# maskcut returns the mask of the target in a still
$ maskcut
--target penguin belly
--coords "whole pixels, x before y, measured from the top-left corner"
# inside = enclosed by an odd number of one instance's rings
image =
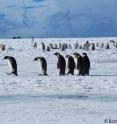
[[[79,70],[78,72],[77,66],[78,62],[77,58],[74,59],[75,63],[75,73],[78,74]]]
[[[10,73],[14,71],[13,66],[12,68],[12,64],[10,60],[8,60],[9,71]]]
[[[70,71],[68,63],[68,59],[66,59],[66,66],[67,64],[66,69],[67,73]]]
[[[44,71],[42,67],[42,61],[40,60],[38,60],[39,68],[41,76],[42,75],[44,75]]]

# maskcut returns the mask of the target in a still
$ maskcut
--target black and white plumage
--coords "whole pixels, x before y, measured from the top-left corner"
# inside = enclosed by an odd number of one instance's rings
[[[57,52],[53,55],[56,55],[58,57],[57,68],[57,69],[61,70],[59,72],[60,77],[61,75],[65,75],[66,63],[65,58],[59,53]]]
[[[6,74],[10,75],[13,74],[17,76],[18,76],[17,71],[17,63],[15,58],[11,56],[6,56],[2,59],[4,59],[8,60],[8,64],[10,69],[10,71],[9,73]]]
[[[79,75],[84,75],[84,67],[83,58],[79,53],[75,52],[74,55],[76,59],[76,69],[79,70]]]
[[[41,74],[38,75],[44,75],[42,76],[47,75],[47,63],[45,58],[43,57],[37,57],[32,61],[37,61],[39,65],[41,73]]]
[[[65,57],[68,59],[67,62],[67,70],[68,68],[67,76],[69,74],[74,75],[75,63],[74,58],[72,56],[68,55]]]
[[[88,55],[87,57],[87,53],[83,53],[83,57],[84,69],[84,73],[85,75],[89,75],[90,65],[90,61]]]

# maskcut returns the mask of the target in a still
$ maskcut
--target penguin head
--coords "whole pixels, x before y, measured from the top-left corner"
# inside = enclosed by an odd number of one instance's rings
[[[57,52],[55,53],[54,54],[54,55],[59,56],[61,54]]]
[[[91,43],[90,45],[95,46],[95,43]]]
[[[79,53],[75,52],[74,55],[75,57],[79,57],[81,55]]]
[[[41,58],[39,57],[34,57],[36,58],[32,61],[37,61]]]
[[[83,56],[87,56],[87,53],[83,53],[82,52]]]
[[[6,56],[2,59],[10,59],[10,57],[8,56]]]
[[[69,58],[70,56],[71,55],[66,55],[66,58]]]

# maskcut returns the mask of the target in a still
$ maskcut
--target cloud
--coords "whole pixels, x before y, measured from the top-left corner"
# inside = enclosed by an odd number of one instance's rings
[[[15,5],[11,5],[6,7],[8,8],[6,9],[16,9],[14,10],[21,9],[34,9],[39,8],[44,6],[42,5],[21,5],[23,6]]]
[[[116,9],[117,1],[115,0],[103,0],[99,1],[95,0],[73,0],[21,0],[11,0],[14,2],[7,2],[7,0],[1,0],[0,9],[1,13],[0,14],[0,34],[2,38],[3,34],[5,37],[22,34],[22,36],[27,36],[28,38],[28,35],[44,37],[73,37],[102,36],[116,36],[117,28],[117,15],[116,17],[117,7]],[[4,32],[6,33],[2,33],[2,31]]]
[[[5,18],[5,14],[0,14],[0,20],[4,19]]]
[[[44,0],[32,0],[35,2],[42,2],[46,0]]]

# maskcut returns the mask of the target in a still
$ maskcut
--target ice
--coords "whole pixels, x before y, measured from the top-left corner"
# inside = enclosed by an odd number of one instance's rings
[[[0,43],[4,43],[6,46],[6,51],[1,51],[0,62],[0,124],[91,124],[89,123],[98,124],[104,124],[104,119],[117,119],[117,105],[116,107],[117,99],[117,49],[112,47],[108,50],[104,49],[98,49],[97,47],[95,51],[89,50],[87,53],[91,61],[91,65],[90,76],[77,76],[75,73],[75,76],[59,76],[58,70],[56,68],[56,64],[57,58],[53,54],[54,52],[59,51],[64,56],[68,54],[72,54],[76,51],[80,53],[84,52],[84,50],[76,50],[74,49],[61,52],[61,50],[51,50],[50,52],[42,52],[41,43],[43,42],[47,45],[52,42],[53,43],[61,43],[65,42],[73,44],[77,42],[80,44],[82,44],[88,40],[91,42],[102,42],[106,43],[110,40],[114,40],[117,41],[117,38],[91,38],[81,39],[83,38],[76,39],[72,39],[35,39],[33,40],[38,43],[37,48],[33,48],[33,41],[30,39],[1,39]],[[15,56],[18,64],[18,77],[11,75],[6,74],[9,70],[9,68],[6,61],[1,59],[6,55]],[[33,62],[33,59],[38,56],[42,56],[46,58],[48,65],[48,76],[38,76],[39,70],[37,63]]]

